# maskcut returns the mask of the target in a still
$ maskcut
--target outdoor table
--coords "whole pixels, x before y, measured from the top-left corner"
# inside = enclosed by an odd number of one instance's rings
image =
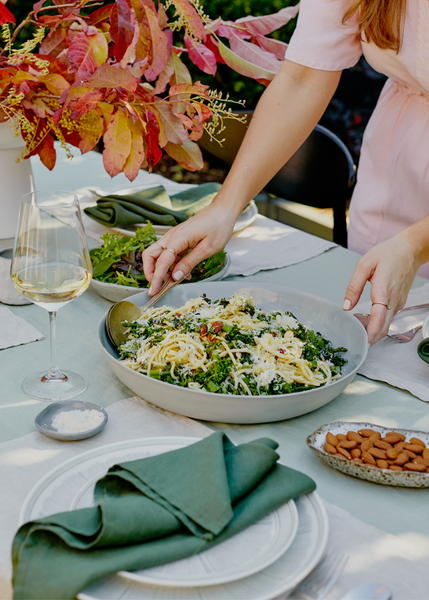
[[[212,430],[223,430],[236,444],[261,437],[270,437],[278,442],[280,458],[288,465],[304,472],[316,480],[318,492],[322,498],[344,509],[365,522],[427,548],[429,544],[429,520],[427,516],[428,490],[408,489],[378,485],[343,475],[320,462],[306,445],[306,437],[323,424],[338,420],[367,422],[391,427],[406,428],[429,431],[429,413],[427,405],[407,392],[357,375],[355,379],[337,399],[314,412],[286,421],[255,425],[234,425],[218,423],[204,423]],[[98,323],[111,304],[89,288],[84,294],[60,310],[57,325],[57,341],[60,366],[79,372],[88,380],[88,389],[77,399],[96,403],[104,407],[134,395],[113,374],[107,366],[97,339]],[[25,375],[48,366],[49,356],[49,327],[46,311],[35,305],[9,307],[16,314],[27,320],[45,335],[46,340],[6,349],[1,352],[0,442],[11,441],[35,431],[34,418],[47,404],[25,397],[20,387]],[[360,256],[341,247],[337,247],[310,260],[285,268],[260,272],[244,279],[250,282],[273,284],[294,288],[325,298],[342,306],[345,290]],[[84,186],[109,185],[109,178],[102,168],[100,155],[92,154],[67,162],[63,161],[50,173],[34,160],[36,188],[73,189]],[[417,277],[413,286],[421,286],[426,280]],[[1,240],[0,248],[11,245],[10,240]],[[363,294],[363,300],[369,300],[369,285]],[[124,187],[130,187],[129,182],[123,178]],[[228,278],[242,282],[244,277]],[[114,179],[114,184],[123,183]]]

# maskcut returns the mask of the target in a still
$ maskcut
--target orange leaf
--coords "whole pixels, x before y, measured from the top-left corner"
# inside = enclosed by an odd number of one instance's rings
[[[91,125],[90,130],[84,130],[80,131],[81,139],[79,143],[79,148],[82,154],[93,150],[103,134],[104,130],[104,121],[102,116],[95,110],[91,110],[88,114],[87,118],[91,118]]]
[[[132,118],[128,118],[128,124],[131,134],[131,151],[129,157],[128,157],[124,167],[124,175],[132,182],[137,176],[141,166],[145,159],[145,154],[143,140],[143,132],[140,123],[134,123]]]
[[[97,70],[91,78],[85,83],[92,88],[123,88],[133,93],[137,87],[137,82],[134,76],[126,69],[115,67],[104,62]]]
[[[187,133],[184,128],[181,120],[177,114],[176,115],[171,105],[167,103],[160,103],[155,106],[160,114],[160,118],[164,125],[164,129],[167,140],[175,144],[180,144],[187,139]]]
[[[39,77],[39,81],[45,84],[46,88],[54,95],[61,96],[64,91],[68,89],[70,85],[61,75],[55,74],[44,75]]]
[[[107,42],[103,34],[99,33],[89,36],[82,32],[74,35],[67,52],[67,57],[71,64],[71,68],[76,74],[76,81],[82,82],[89,78],[97,69],[101,65],[107,60],[108,54],[108,47]]]
[[[169,57],[168,38],[162,30],[158,20],[158,16],[145,6],[145,10],[149,25],[152,44],[151,54],[152,56],[151,63],[145,72],[145,77],[147,81],[154,81],[159,74],[163,71],[167,64]]]
[[[125,165],[127,159],[131,151],[131,134],[128,125],[128,119],[126,114],[122,110],[117,110],[113,115],[108,125],[104,138],[103,164],[107,172],[113,177],[122,171]]]
[[[194,171],[202,169],[204,164],[200,148],[197,144],[189,140],[185,140],[182,145],[173,144],[169,142],[164,148],[168,155],[178,162],[178,164],[190,171]]]

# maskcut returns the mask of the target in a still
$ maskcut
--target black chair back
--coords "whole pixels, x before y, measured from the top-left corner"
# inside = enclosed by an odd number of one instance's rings
[[[265,191],[276,196],[302,204],[319,208],[332,208],[334,213],[334,225],[333,238],[335,242],[345,247],[347,246],[346,205],[351,196],[356,180],[354,163],[351,155],[344,143],[334,134],[323,126],[318,125],[298,150],[265,187]],[[210,140],[206,133],[198,143],[204,150],[222,160],[228,165],[232,165],[247,129],[247,124],[231,120],[225,122],[226,128],[222,135],[225,139],[223,147]],[[249,120],[252,114],[242,110],[240,114],[248,114]]]

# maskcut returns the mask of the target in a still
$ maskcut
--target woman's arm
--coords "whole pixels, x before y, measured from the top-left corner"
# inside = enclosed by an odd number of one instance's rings
[[[163,247],[168,247],[179,255],[190,247],[194,249],[181,258],[173,268],[173,278],[182,279],[197,263],[223,248],[231,237],[234,224],[245,205],[264,187],[304,142],[323,114],[338,84],[342,72],[322,71],[309,68],[285,60],[281,68],[260,99],[245,137],[229,174],[212,204],[187,221],[169,231],[160,241]],[[145,275],[151,284],[150,296],[158,291],[169,269],[176,260],[172,252],[164,252],[158,244],[154,244],[143,253]]]
[[[387,334],[393,315],[405,305],[409,291],[419,267],[429,260],[429,214],[427,216],[390,239],[377,245],[369,251],[359,260],[352,278],[347,288],[343,309],[350,310],[357,304],[367,282],[371,282],[371,299],[373,303],[384,303],[390,306],[390,310],[381,304],[374,304],[371,311],[371,318],[367,330],[369,343],[374,344]]]

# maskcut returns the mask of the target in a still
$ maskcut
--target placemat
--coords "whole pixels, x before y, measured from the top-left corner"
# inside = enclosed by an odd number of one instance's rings
[[[251,225],[233,235],[226,248],[231,258],[231,266],[228,272],[228,276],[237,275],[252,275],[262,270],[279,268],[302,262],[318,255],[336,246],[336,244],[283,224],[277,221],[258,215]]]
[[[429,365],[418,357],[417,348],[422,339],[422,333],[420,329],[410,342],[402,343],[388,337],[383,339],[369,348],[367,358],[358,372],[368,378],[385,382],[394,386],[408,391],[421,400],[429,403]],[[422,305],[429,302],[429,282],[420,287],[410,291],[407,301],[406,306]],[[403,331],[414,326],[417,315],[413,315],[414,310],[399,316],[394,321],[400,321],[402,327],[398,328]],[[371,301],[357,305],[352,313],[371,313]],[[419,313],[421,323],[425,315],[429,314],[429,309],[423,315]]]
[[[44,339],[44,335],[24,319],[15,315],[10,309],[4,306],[0,306],[0,349],[4,349]]]
[[[0,459],[2,482],[0,489],[0,532],[0,599],[8,600],[12,599],[10,553],[13,537],[18,526],[18,518],[21,507],[28,493],[41,477],[66,460],[99,446],[133,438],[161,436],[186,436],[205,437],[213,433],[209,428],[195,421],[163,410],[149,404],[136,396],[116,403],[107,408],[109,421],[104,431],[96,437],[76,443],[66,443],[47,438],[37,432],[0,445]],[[427,569],[429,546],[424,538],[414,533],[412,538],[404,539],[384,532],[355,518],[348,512],[334,505],[325,502],[330,522],[330,535],[328,547],[332,547],[348,554],[350,559],[339,581],[326,598],[330,600],[338,600],[347,590],[364,581],[377,581],[386,584],[394,590],[394,600],[420,600],[427,597],[429,586],[429,573]]]

